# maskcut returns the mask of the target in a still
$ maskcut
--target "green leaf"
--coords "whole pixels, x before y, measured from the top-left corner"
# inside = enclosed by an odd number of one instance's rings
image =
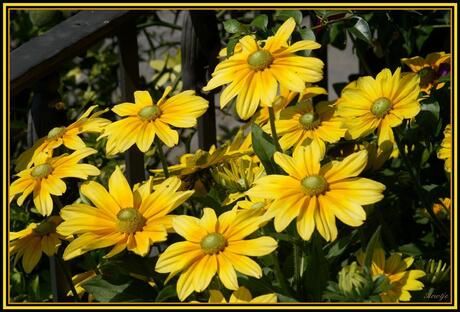
[[[227,57],[231,57],[229,56],[233,55],[234,49],[239,40],[239,38],[231,38],[228,43],[227,46]]]
[[[418,256],[422,255],[422,251],[413,243],[408,243],[410,244],[406,244],[399,247],[399,251],[400,251],[410,256]]]
[[[259,15],[255,18],[253,20],[250,24],[252,26],[265,31],[267,28],[268,23],[268,19],[267,15],[263,14],[261,15]]]
[[[333,23],[329,28],[329,41],[331,45],[343,51],[346,47],[347,40],[345,28],[343,24],[344,23]]]
[[[349,28],[348,29],[353,35],[362,40],[372,45],[372,35],[368,24],[367,21],[357,15],[350,20],[355,20],[356,22]]]
[[[379,225],[369,241],[366,248],[364,263],[365,267],[366,267],[370,270],[372,262],[374,251],[377,246],[379,245],[381,226]]]
[[[343,10],[316,10],[314,11],[316,15],[322,18],[326,18],[337,15],[345,14],[350,12],[351,11]]]
[[[272,174],[280,171],[278,167],[274,162],[273,157],[274,153],[276,152],[276,148],[271,137],[266,133],[257,125],[253,124],[251,128],[252,136],[252,143],[254,151],[261,161],[267,173],[268,174]]]
[[[127,281],[123,283],[114,283],[99,275],[92,279],[82,284],[82,286],[86,291],[94,296],[99,302],[124,302],[151,301],[155,296],[154,288],[147,284],[136,279],[136,280]]]
[[[301,36],[302,40],[307,40],[316,41],[316,37],[314,31],[309,28],[305,27],[303,27],[298,31]]]
[[[160,291],[158,293],[155,299],[156,302],[164,302],[169,301],[166,299],[177,298],[177,294],[175,285],[168,285]]]
[[[305,292],[310,295],[313,301],[320,301],[322,297],[322,294],[326,287],[329,277],[329,264],[326,258],[322,247],[323,243],[321,236],[316,232],[314,232],[311,240],[311,244],[307,267],[304,273],[303,277],[303,281],[305,288]]]
[[[108,302],[112,300],[116,296],[126,290],[130,286],[130,282],[125,283],[117,285],[104,280],[102,276],[97,276],[92,279],[82,284],[82,286],[86,291],[94,296],[98,301],[103,302]]]
[[[241,28],[241,23],[238,21],[234,19],[232,19],[224,21],[223,26],[224,24],[224,29],[229,33],[236,33],[240,32]]]
[[[300,25],[302,21],[303,17],[302,12],[298,10],[280,10],[275,12],[274,19],[280,21],[284,21],[290,18],[291,17],[293,17],[297,25]]]

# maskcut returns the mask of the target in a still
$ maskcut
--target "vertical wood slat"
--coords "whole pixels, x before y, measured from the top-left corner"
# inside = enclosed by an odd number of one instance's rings
[[[67,121],[65,111],[59,110],[55,108],[55,104],[61,100],[57,91],[59,80],[59,76],[56,72],[49,75],[38,83],[34,91],[30,110],[28,112],[28,143],[29,147],[33,146],[36,140],[47,135],[49,130],[54,127],[66,125]],[[49,257],[50,271],[50,279],[53,298],[55,302],[68,300],[66,294],[70,286],[66,284],[63,271],[56,266],[55,256]],[[12,97],[12,105],[16,102],[16,97]],[[56,214],[56,205],[54,211]]]
[[[139,88],[139,62],[137,36],[137,31],[135,23],[127,23],[118,29],[117,34],[119,44],[120,64],[120,85],[123,101],[134,102],[134,92]],[[126,175],[130,185],[145,180],[144,155],[134,144],[125,154],[126,168]]]
[[[198,121],[198,139],[200,148],[207,150],[214,144],[216,144],[216,125],[215,114],[214,93],[204,94],[201,89],[207,83],[207,79],[210,75],[217,63],[217,57],[220,46],[220,40],[217,25],[217,19],[213,11],[188,11],[185,14],[181,40],[181,55],[183,90],[190,89],[195,90],[197,94],[209,101],[209,106],[206,112]]]

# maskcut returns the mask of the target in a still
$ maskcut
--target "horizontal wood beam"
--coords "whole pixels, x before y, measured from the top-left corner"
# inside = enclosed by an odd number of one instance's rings
[[[42,35],[34,38],[20,46],[11,52],[10,56],[11,64],[11,74],[10,78],[11,86],[11,90],[14,95],[29,87],[35,82],[60,69],[62,63],[78,55],[86,50],[92,45],[107,36],[114,35],[114,31],[124,23],[130,20],[140,13],[127,10],[92,10],[90,11],[83,11],[78,13],[55,26]]]

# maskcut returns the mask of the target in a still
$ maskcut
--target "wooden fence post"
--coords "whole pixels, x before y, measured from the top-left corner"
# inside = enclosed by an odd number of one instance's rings
[[[217,57],[220,46],[220,40],[217,25],[217,19],[213,11],[192,11],[186,12],[182,29],[181,46],[181,54],[183,90],[190,89],[195,90],[197,94],[203,97],[209,101],[209,107],[207,111],[198,121],[198,132],[199,148],[207,150],[214,144],[216,144],[216,130],[214,93],[204,94],[201,89],[206,83],[218,60]]]
[[[134,102],[134,92],[139,88],[139,63],[137,37],[137,30],[134,22],[130,22],[125,24],[117,30],[117,37],[119,42],[120,64],[120,85],[123,101]],[[127,178],[131,186],[138,182],[145,180],[144,155],[134,144],[125,154],[126,168],[126,172]]]

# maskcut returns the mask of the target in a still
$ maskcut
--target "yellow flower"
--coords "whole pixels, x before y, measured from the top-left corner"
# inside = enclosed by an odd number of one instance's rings
[[[368,154],[368,159],[367,164],[365,170],[369,170],[374,171],[379,170],[388,159],[393,151],[393,144],[390,142],[383,142],[381,146],[378,147],[375,141],[367,142],[369,141],[365,141],[361,143],[363,144],[353,143],[343,145],[335,149],[330,153],[328,152],[330,156],[333,155],[338,158],[342,158],[347,156],[354,152],[363,150],[367,150]]]
[[[451,124],[448,124],[445,129],[444,132],[444,139],[442,140],[441,147],[438,152],[437,155],[439,159],[445,159],[445,170],[450,173],[451,173],[452,161],[452,135]]]
[[[340,140],[345,134],[346,130],[342,125],[342,119],[337,117],[335,113],[336,107],[329,102],[322,102],[313,107],[312,102],[307,100],[300,102],[294,106],[289,107],[281,111],[279,120],[275,121],[275,126],[280,137],[279,142],[284,151],[294,146],[294,150],[300,146],[312,143],[318,145],[322,153],[325,153],[326,147],[325,142],[334,143]],[[270,128],[267,124],[264,128],[265,132],[270,132]]]
[[[445,199],[440,199],[439,198],[438,203],[434,203],[432,209],[433,211],[437,216],[442,218],[445,217],[449,218],[451,207],[451,199],[449,198],[443,198]]]
[[[223,295],[219,290],[209,290],[210,294],[209,303],[277,303],[277,297],[274,293],[263,295],[253,298],[249,290],[245,286],[241,286],[233,292],[228,302]]]
[[[15,254],[14,265],[15,266],[18,260],[22,257],[22,264],[25,272],[30,273],[40,260],[43,252],[48,256],[53,256],[56,252],[61,243],[61,241],[64,237],[56,233],[56,226],[63,220],[57,216],[51,216],[39,223],[32,223],[27,226],[27,228],[18,232],[10,232],[10,251],[11,255]]]
[[[414,257],[408,257],[403,259],[401,253],[394,253],[386,259],[384,250],[381,248],[377,248],[374,252],[372,261],[371,274],[374,278],[384,275],[387,278],[391,288],[385,292],[381,293],[380,296],[383,302],[389,302],[410,301],[411,297],[409,291],[413,291],[422,290],[424,286],[423,283],[417,280],[425,275],[425,272],[421,270],[408,270],[414,261]],[[365,253],[361,252],[357,256],[358,262],[363,265],[365,257]]]
[[[72,277],[72,282],[76,291],[79,296],[83,295],[86,291],[82,286],[82,284],[92,279],[97,276],[96,272],[92,270],[77,274]],[[67,296],[71,296],[73,291],[69,290],[67,294]],[[88,300],[91,301],[93,300]]]
[[[190,153],[184,154],[180,157],[180,163],[176,165],[170,166],[168,168],[169,172],[175,175],[184,176],[192,174],[196,172],[227,161],[234,158],[241,156],[248,152],[247,150],[241,151],[232,149],[232,145],[226,144],[218,148],[216,148],[213,144],[209,150],[210,151],[206,151],[199,149],[193,154]],[[162,175],[163,170],[161,169],[152,169],[151,172]]]
[[[444,85],[444,83],[438,83],[438,79],[442,76],[449,73],[450,55],[443,52],[437,52],[428,54],[425,59],[419,56],[408,58],[404,58],[400,60],[409,67],[413,72],[417,73],[420,77],[420,84],[421,90],[429,94],[433,86],[436,86],[436,89],[441,89]]]
[[[59,225],[57,231],[64,235],[79,235],[65,249],[63,257],[68,260],[92,250],[116,245],[104,258],[111,257],[127,249],[141,256],[145,256],[153,243],[165,241],[167,237],[167,229],[171,227],[172,216],[168,214],[180,205],[192,195],[193,191],[177,192],[182,182],[178,178],[174,177],[168,179],[156,187],[152,194],[150,181],[141,186],[133,193],[127,181],[118,166],[108,180],[108,191],[99,183],[92,181],[83,184],[80,189],[81,193],[93,203],[96,207],[83,204],[74,204],[66,206],[60,212],[64,222]]]
[[[202,90],[209,91],[223,85],[227,85],[220,97],[220,108],[225,107],[236,95],[236,110],[241,119],[247,120],[255,113],[260,103],[264,106],[271,106],[277,95],[278,85],[283,88],[300,93],[304,89],[307,82],[319,82],[323,76],[322,70],[324,63],[317,58],[300,56],[294,53],[299,51],[316,49],[321,46],[314,41],[306,40],[299,41],[290,45],[288,41],[296,25],[293,18],[289,18],[280,27],[274,36],[269,37],[263,46],[252,37],[248,35],[240,39],[241,50],[236,50],[234,54],[217,65],[211,79]]]
[[[83,141],[78,135],[82,133],[93,132],[101,132],[104,127],[110,123],[110,120],[98,117],[108,110],[99,111],[89,116],[98,105],[94,105],[89,108],[78,120],[66,127],[56,127],[50,130],[47,136],[39,139],[34,145],[33,147],[23,152],[15,161],[16,165],[15,170],[19,171],[30,168],[33,165],[42,162],[43,160],[52,156],[53,150],[62,145],[72,150],[77,150],[87,147]]]
[[[100,174],[99,169],[92,165],[88,164],[80,164],[79,161],[88,156],[97,152],[96,150],[86,147],[76,151],[69,155],[65,154],[54,158],[49,159],[45,162],[40,163],[31,168],[23,170],[16,175],[20,177],[12,183],[10,187],[10,203],[17,194],[23,194],[17,198],[17,203],[20,207],[26,198],[33,192],[33,201],[35,206],[41,215],[46,216],[51,215],[53,208],[53,201],[51,195],[60,196],[66,191],[66,185],[62,179],[71,177],[82,179],[87,179],[90,175],[95,176]]]
[[[151,146],[156,136],[170,148],[179,143],[179,137],[178,132],[170,127],[187,128],[195,126],[198,118],[205,112],[208,106],[208,101],[200,97],[195,95],[195,91],[189,90],[182,92],[167,99],[166,98],[172,88],[167,86],[161,99],[155,105],[148,91],[138,91],[134,92],[135,103],[124,103],[116,105],[112,110],[119,116],[126,117],[107,126],[99,138],[108,137],[106,149],[108,155],[124,152],[134,144],[143,152],[147,152]]]
[[[258,180],[255,187],[247,192],[250,196],[262,198],[274,199],[267,211],[267,216],[274,217],[274,224],[276,232],[281,232],[291,223],[293,219],[297,217],[297,231],[304,240],[309,240],[315,228],[328,241],[334,241],[337,236],[336,217],[345,224],[356,227],[361,225],[366,218],[366,214],[362,206],[372,204],[379,201],[383,198],[384,185],[370,179],[357,177],[365,168],[367,160],[367,150],[352,154],[341,161],[333,161],[325,165],[321,166],[320,162],[323,157],[318,146],[310,145],[295,149],[292,157],[276,152],[273,160],[289,175],[269,175]]]
[[[401,124],[404,119],[409,119],[415,117],[419,112],[421,108],[417,98],[420,92],[419,81],[419,77],[413,74],[402,75],[399,67],[392,76],[390,69],[385,69],[380,72],[375,79],[369,76],[359,78],[356,82],[348,85],[342,92],[341,98],[337,102],[337,111],[338,115],[344,117],[344,124],[348,129],[346,137],[353,139],[366,136],[372,133],[377,129],[378,141],[378,145],[381,146],[383,142],[388,141],[392,143],[394,148],[393,157],[398,155],[392,128]]]
[[[220,164],[211,168],[211,174],[215,181],[225,189],[229,193],[228,197],[224,200],[223,204],[226,205],[230,204],[239,199],[245,196],[245,192],[249,190],[259,178],[265,175],[265,170],[261,165],[257,165],[249,156],[233,159],[228,162]]]
[[[184,215],[173,218],[173,227],[176,232],[187,240],[175,243],[168,247],[160,256],[156,265],[156,271],[160,273],[170,273],[168,280],[177,274],[181,273],[177,283],[177,291],[180,301],[184,300],[194,291],[200,292],[206,289],[214,275],[218,274],[220,280],[226,288],[234,290],[238,289],[238,284],[236,271],[259,279],[262,275],[262,271],[259,265],[247,256],[265,256],[277,248],[277,243],[273,238],[266,236],[248,240],[243,239],[257,230],[263,220],[255,211],[240,211],[232,210],[224,213],[217,218],[214,210],[204,207],[202,219]]]

